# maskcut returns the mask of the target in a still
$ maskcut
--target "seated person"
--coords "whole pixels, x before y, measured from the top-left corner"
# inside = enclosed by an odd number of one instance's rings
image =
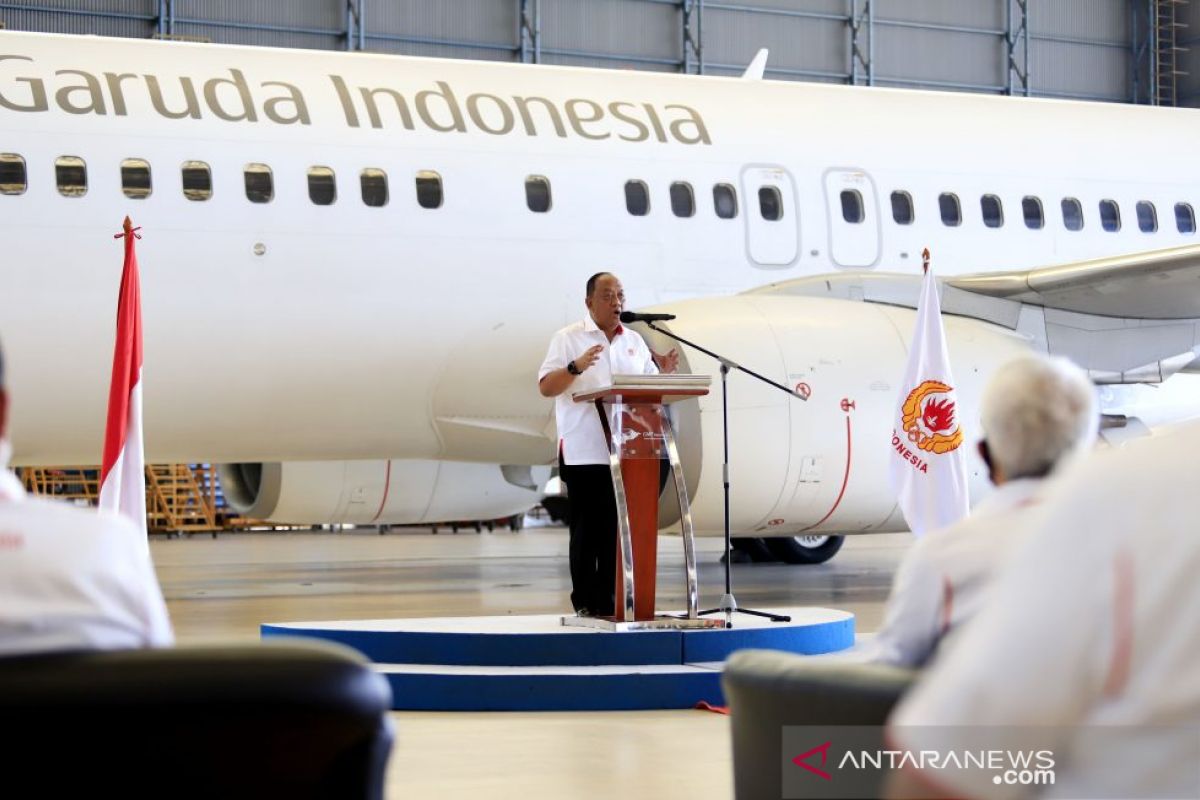
[[[950,650],[928,669],[889,720],[889,748],[910,751],[984,750],[1001,753],[999,769],[957,769],[929,759],[905,764],[893,777],[887,797],[1200,798],[1200,538],[1197,534],[1195,488],[1200,480],[1200,423],[1192,422],[1168,433],[1133,442],[1079,465],[1046,487],[1041,506],[1031,513],[1032,529],[995,584],[982,609]],[[1033,753],[1032,767],[1011,769],[1012,757]]]
[[[125,518],[27,496],[20,481],[6,468],[12,450],[6,437],[8,397],[5,391],[3,357],[0,353],[0,656],[83,649],[122,649],[172,645],[173,634],[161,591],[141,532]]]
[[[984,437],[978,447],[996,489],[963,520],[919,539],[906,554],[897,572],[881,629],[869,649],[871,660],[907,667],[920,667],[932,658],[942,639],[976,614],[995,571],[1008,555],[1025,538],[1027,509],[1036,504],[1039,485],[1058,465],[1094,443],[1098,421],[1093,386],[1081,370],[1064,359],[1032,356],[1005,363],[988,383],[981,404],[981,420]]]

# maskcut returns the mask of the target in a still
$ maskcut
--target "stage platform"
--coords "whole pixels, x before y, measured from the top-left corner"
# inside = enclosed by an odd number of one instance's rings
[[[564,626],[561,615],[431,618],[319,622],[266,623],[261,626],[261,637],[302,636],[337,642],[361,651],[391,683],[395,710],[525,711],[534,710],[620,710],[688,708],[701,701],[724,705],[719,679],[724,660],[737,649],[760,648],[815,655],[847,650],[855,644],[854,614],[832,609],[807,607],[765,609],[793,617],[789,623],[774,623],[753,615],[734,614],[734,628],[702,630],[656,630],[611,632]]]

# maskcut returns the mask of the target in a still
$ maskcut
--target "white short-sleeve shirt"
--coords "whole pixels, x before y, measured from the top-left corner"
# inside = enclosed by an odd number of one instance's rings
[[[1007,749],[1050,749],[1055,757],[1055,785],[1048,787],[1013,786],[976,771],[955,776],[931,770],[928,778],[966,796],[1004,798],[1036,795],[1069,798],[1200,797],[1200,545],[1194,491],[1200,480],[1200,424],[1189,424],[1167,434],[1098,455],[1041,490],[1042,503],[1030,512],[1032,530],[997,581],[985,605],[944,659],[939,658],[900,705],[889,724],[889,740],[900,749],[919,750],[948,747],[960,726],[988,726],[988,747]]]
[[[173,634],[161,591],[140,531],[125,518],[27,496],[18,480],[7,469],[0,469],[0,656],[67,650],[124,649],[172,645]]]
[[[613,374],[658,374],[651,352],[642,337],[634,331],[620,325],[611,343],[589,314],[585,319],[559,330],[551,339],[547,354],[538,374],[539,381],[552,370],[564,368],[593,345],[602,345],[604,349],[597,361],[573,381],[566,390],[555,398],[555,412],[560,449],[565,463],[570,465],[609,464],[609,450],[596,409],[592,403],[577,403],[571,398],[574,393],[602,387],[611,383]]]
[[[1035,492],[1042,481],[1021,479],[1005,483],[994,490],[963,520],[918,539],[907,552],[899,567],[887,605],[883,625],[873,641],[871,649],[873,660],[909,667],[920,667],[947,644],[945,640],[978,612],[995,575],[1009,556],[1025,538],[1028,530],[1026,512],[1036,504]]]

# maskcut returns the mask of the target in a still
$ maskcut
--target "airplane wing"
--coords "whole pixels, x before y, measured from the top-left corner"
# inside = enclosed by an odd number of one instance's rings
[[[946,279],[946,285],[971,293],[1055,309],[1099,316],[1156,320],[1200,319],[1200,244],[1180,247],[1086,261],[1032,270],[960,276]]]
[[[1200,371],[1200,244],[1020,271],[955,276],[942,280],[942,311],[949,315],[971,318],[1008,328],[1029,339],[1045,352],[1067,356],[1088,370],[1098,383],[1160,382],[1179,370]],[[801,295],[833,298],[915,308],[920,286],[920,275],[846,271],[791,280],[756,288],[747,294]]]

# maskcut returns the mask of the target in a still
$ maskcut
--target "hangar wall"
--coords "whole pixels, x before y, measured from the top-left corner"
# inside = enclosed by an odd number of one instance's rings
[[[1191,52],[1200,42],[1200,4],[1182,0],[718,0],[180,0],[33,0],[0,3],[0,21],[9,29],[140,37],[171,37],[240,44],[403,53],[439,57],[528,61],[615,68],[738,74],[761,46],[771,48],[768,77],[777,78],[1131,102],[1200,105],[1200,59]],[[1167,92],[1158,85],[1160,71],[1174,81]]]

